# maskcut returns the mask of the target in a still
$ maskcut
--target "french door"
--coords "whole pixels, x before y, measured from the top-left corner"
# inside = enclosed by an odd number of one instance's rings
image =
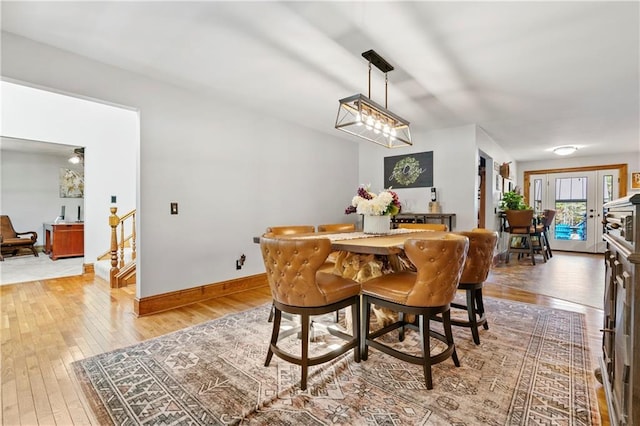
[[[604,252],[602,216],[603,212],[602,205],[607,202],[617,198],[619,181],[619,169],[614,169],[543,174],[530,176],[529,203],[534,209],[536,214],[541,214],[546,209],[556,210],[554,222],[549,231],[550,244],[553,249],[594,253],[600,253]]]

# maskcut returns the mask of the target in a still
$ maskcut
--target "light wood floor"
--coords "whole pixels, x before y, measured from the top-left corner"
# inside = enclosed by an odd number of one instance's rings
[[[105,281],[88,274],[83,276],[31,282],[0,287],[1,341],[0,363],[2,371],[1,389],[2,411],[0,415],[0,425],[71,425],[96,424],[85,401],[69,364],[74,361],[132,344],[228,314],[248,309],[272,301],[268,288],[257,289],[142,318],[136,318],[132,310],[135,291],[133,287],[111,290]],[[600,353],[602,314],[600,310],[496,284],[486,284],[485,295],[580,312],[586,315],[593,367],[597,367],[597,357]],[[551,262],[564,263],[562,276],[554,277],[557,286],[570,284],[571,291],[590,291],[589,282],[571,282],[572,268],[591,268],[595,277],[601,276],[602,256],[566,256],[555,252]],[[609,425],[603,391],[598,383],[597,388],[603,424]],[[545,264],[532,267],[528,276],[532,283],[545,274]]]

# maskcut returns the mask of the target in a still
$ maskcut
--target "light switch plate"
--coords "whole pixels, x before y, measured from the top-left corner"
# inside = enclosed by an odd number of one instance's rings
[[[176,202],[171,202],[170,204],[171,214],[173,215],[177,215],[178,213],[178,203]]]

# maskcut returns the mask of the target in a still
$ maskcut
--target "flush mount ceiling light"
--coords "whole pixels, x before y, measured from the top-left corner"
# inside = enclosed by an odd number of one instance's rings
[[[335,128],[365,139],[380,145],[390,148],[412,145],[408,121],[393,113],[387,109],[387,73],[395,68],[374,51],[369,49],[361,55],[369,61],[368,96],[358,94],[339,100],[339,106]],[[371,68],[372,64],[385,74],[385,103],[384,107],[371,100]]]
[[[74,148],[74,153],[68,160],[68,162],[74,164],[78,164],[84,161],[84,148],[76,148],[75,150]]]
[[[572,154],[577,151],[578,148],[575,146],[561,146],[553,149],[553,152],[557,155],[564,156]]]

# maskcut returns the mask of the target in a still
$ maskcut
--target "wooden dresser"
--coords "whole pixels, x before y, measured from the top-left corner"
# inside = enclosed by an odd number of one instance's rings
[[[79,222],[73,223],[63,223],[44,223],[43,226],[45,238],[45,243],[44,252],[49,255],[52,260],[56,260],[59,258],[84,256],[84,224]]]
[[[605,283],[603,339],[601,365],[602,378],[612,425],[633,425],[640,426],[640,193],[604,204],[604,217],[606,250],[605,255]]]

